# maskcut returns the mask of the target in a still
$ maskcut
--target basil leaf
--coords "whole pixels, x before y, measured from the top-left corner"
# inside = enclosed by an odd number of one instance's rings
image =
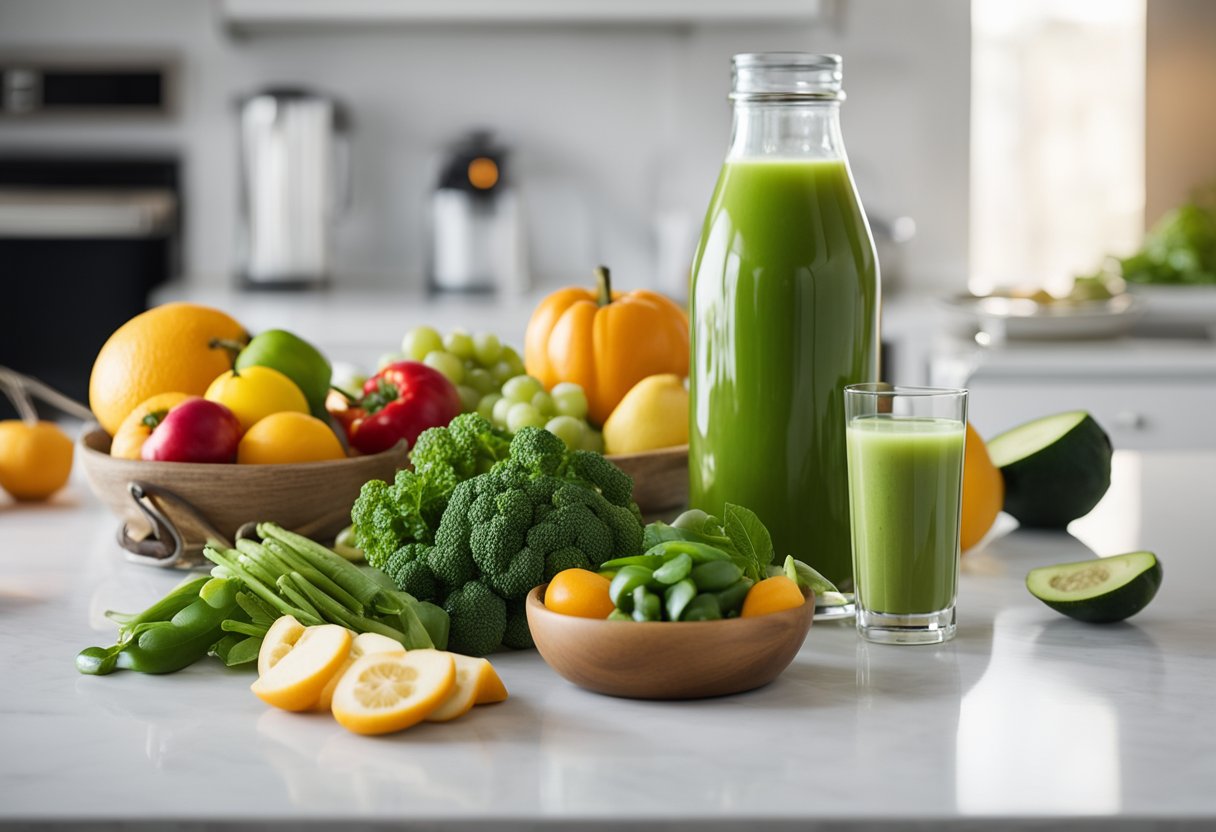
[[[774,553],[770,533],[755,513],[748,509],[734,504],[727,503],[724,512],[726,534],[739,552],[750,565],[745,571],[752,580],[761,580],[765,575],[768,564],[772,561]]]

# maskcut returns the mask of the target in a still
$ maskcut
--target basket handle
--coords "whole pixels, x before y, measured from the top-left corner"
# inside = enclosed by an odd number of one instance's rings
[[[226,537],[215,529],[205,517],[189,502],[170,490],[138,480],[128,481],[127,490],[136,506],[148,521],[151,532],[148,537],[138,540],[131,536],[127,522],[121,525],[117,536],[119,545],[126,551],[126,558],[130,561],[163,568],[178,566],[186,549],[184,538],[174,523],[158,508],[153,499],[170,501],[187,514],[206,532],[208,541],[214,540],[226,548],[232,548]]]

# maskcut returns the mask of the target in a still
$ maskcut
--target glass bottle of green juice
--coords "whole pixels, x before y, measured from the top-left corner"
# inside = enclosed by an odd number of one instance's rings
[[[770,530],[779,560],[789,553],[810,564],[843,589],[851,589],[852,571],[843,397],[844,385],[879,380],[879,268],[871,234],[849,170],[840,128],[841,66],[840,56],[797,53],[738,54],[732,61],[734,116],[730,146],[707,213],[692,271],[691,302],[690,505],[718,515],[727,501],[755,510]]]

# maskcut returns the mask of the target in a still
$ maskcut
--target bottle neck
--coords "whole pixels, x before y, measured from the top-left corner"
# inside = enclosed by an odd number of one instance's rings
[[[735,102],[730,148],[727,154],[727,160],[763,158],[810,159],[832,160],[846,158],[839,120],[839,101],[773,102],[739,100]]]

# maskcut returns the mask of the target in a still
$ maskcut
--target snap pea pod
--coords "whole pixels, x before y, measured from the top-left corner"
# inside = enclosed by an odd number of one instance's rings
[[[691,560],[694,565],[698,565],[711,562],[730,561],[731,557],[728,553],[714,546],[694,541],[678,540],[671,540],[660,543],[648,550],[647,555],[657,554],[663,556],[665,561],[680,554],[686,554]]]
[[[713,561],[698,565],[692,569],[691,578],[701,592],[715,592],[723,590],[739,581],[743,574],[742,570],[737,565],[730,561]]]
[[[635,588],[643,586],[651,581],[653,576],[653,571],[645,567],[634,565],[629,565],[621,568],[610,584],[609,591],[610,598],[616,607],[626,612],[633,612],[633,599],[632,594]]]
[[[660,621],[662,617],[662,601],[659,595],[651,592],[645,585],[635,587],[633,591],[633,609],[632,616],[634,620],[639,622],[652,621]]]
[[[195,601],[199,596],[201,589],[210,579],[205,576],[186,579],[154,604],[138,614],[123,614],[110,611],[105,612],[106,617],[120,624],[120,636],[128,636],[142,624],[165,621],[169,619],[179,611]]]
[[[722,618],[720,606],[717,596],[711,593],[703,593],[696,596],[686,607],[681,620],[686,621],[708,621]]]
[[[732,617],[739,614],[745,599],[754,582],[745,576],[741,578],[735,583],[725,589],[721,590],[716,593],[719,603],[720,611],[724,617]]]
[[[665,563],[666,559],[662,554],[645,554],[619,558],[605,562],[599,566],[601,571],[619,570],[624,567],[631,566],[643,567],[652,571],[660,567]]]
[[[687,577],[692,570],[693,562],[690,556],[682,552],[677,554],[653,572],[653,579],[661,584],[670,585],[677,583]]]
[[[146,630],[139,635],[137,642],[139,648],[150,653],[158,653],[170,650],[204,632],[219,631],[223,622],[233,611],[240,612],[235,599],[237,589],[236,582],[229,579],[211,579],[220,581],[218,588],[213,591],[210,599],[205,599],[200,595],[196,601],[178,612],[169,621]],[[218,632],[207,647],[223,636]]]
[[[681,620],[684,610],[697,594],[697,588],[691,579],[686,578],[670,586],[665,593],[666,612],[669,620],[674,621]]]

